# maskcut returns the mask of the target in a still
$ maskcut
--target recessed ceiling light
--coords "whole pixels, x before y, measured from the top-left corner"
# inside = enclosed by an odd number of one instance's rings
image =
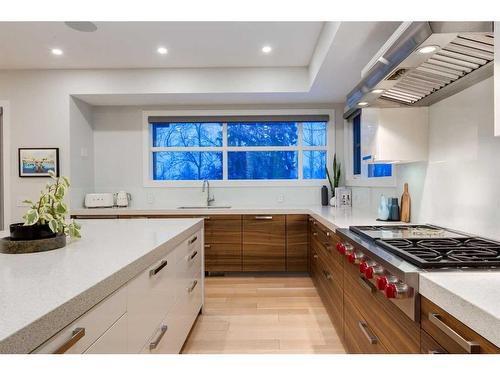
[[[365,107],[363,106],[368,106],[369,103],[367,102],[358,102],[358,104],[357,102],[358,106]]]
[[[163,47],[159,47],[157,50],[158,53],[164,55],[168,53],[168,52],[167,48]]]
[[[371,93],[376,94],[380,94],[384,92],[386,90],[380,89],[375,89],[371,91]]]
[[[63,54],[63,51],[61,49],[57,48],[52,48],[51,51],[53,55],[55,55],[59,56]]]
[[[262,52],[267,54],[271,52],[272,51],[272,47],[267,45],[262,47]]]
[[[439,46],[431,45],[429,46],[425,46],[418,49],[418,52],[424,54],[426,54],[434,52],[438,50],[439,48]]]

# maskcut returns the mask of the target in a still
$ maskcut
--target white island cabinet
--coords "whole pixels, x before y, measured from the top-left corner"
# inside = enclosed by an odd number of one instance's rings
[[[204,268],[203,259],[204,240],[203,219],[145,220],[129,220],[82,220],[83,234],[89,236],[100,231],[100,240],[90,239],[74,242],[65,248],[32,257],[6,258],[2,276],[7,286],[14,286],[18,276],[10,283],[9,278],[13,271],[31,265],[35,276],[29,290],[34,294],[38,293],[36,280],[48,298],[27,300],[22,297],[17,305],[13,303],[12,308],[18,311],[27,311],[30,303],[37,313],[27,321],[19,321],[19,317],[0,310],[7,323],[0,331],[5,328],[13,330],[10,335],[4,335],[0,341],[0,353],[15,353],[30,352],[34,353],[103,354],[126,353],[179,353],[203,305]],[[59,271],[57,280],[47,280],[55,275],[50,269]],[[115,246],[110,245],[115,234],[117,236]],[[52,283],[53,289],[44,288]],[[52,330],[53,334],[47,334],[47,329]],[[27,275],[26,283],[30,284],[30,280]],[[24,319],[26,314],[17,314]]]

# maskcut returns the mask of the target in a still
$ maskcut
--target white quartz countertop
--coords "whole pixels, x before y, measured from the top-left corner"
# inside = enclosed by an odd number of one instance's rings
[[[336,208],[328,206],[297,206],[275,207],[235,207],[225,208],[182,209],[176,208],[154,209],[122,208],[107,208],[71,209],[71,215],[94,215],[98,216],[115,215],[134,215],[138,216],[157,215],[203,215],[234,214],[239,215],[250,214],[309,214],[326,226],[333,230],[337,228],[346,228],[352,225],[368,225],[381,224],[376,219],[376,214],[367,210],[351,208]],[[391,224],[397,224],[401,222],[392,222]]]
[[[32,350],[77,318],[163,256],[187,236],[202,228],[203,219],[147,219],[113,220],[82,220],[82,239],[70,243],[64,248],[41,253],[27,254],[0,254],[0,353],[26,353]]]
[[[500,271],[494,270],[482,270],[480,271],[466,271],[424,272],[420,274],[419,288],[420,294],[433,302],[500,348]]]

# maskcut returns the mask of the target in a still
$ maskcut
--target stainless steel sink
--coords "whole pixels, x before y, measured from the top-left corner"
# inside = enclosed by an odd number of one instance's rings
[[[228,209],[232,207],[230,206],[181,206],[176,208],[180,209]]]

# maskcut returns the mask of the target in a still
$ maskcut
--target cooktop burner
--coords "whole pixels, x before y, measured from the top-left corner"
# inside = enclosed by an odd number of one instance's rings
[[[366,226],[351,226],[349,229],[357,234],[369,239],[419,239],[430,238],[428,239],[437,238],[465,238],[469,236],[431,225],[413,225],[409,224],[407,225],[388,225]]]
[[[380,239],[376,241],[378,245],[417,266],[421,268],[467,267],[500,267],[500,243],[480,238],[467,237],[465,238],[401,239]]]

